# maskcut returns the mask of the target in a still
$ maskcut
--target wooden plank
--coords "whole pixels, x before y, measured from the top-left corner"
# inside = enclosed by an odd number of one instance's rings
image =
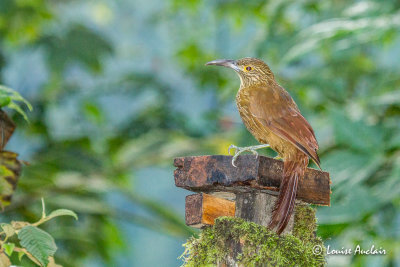
[[[273,208],[276,201],[276,197],[266,193],[258,192],[251,192],[249,193],[238,193],[236,196],[236,208],[235,217],[239,217],[244,219],[258,224],[264,226],[268,226],[269,222],[270,222]],[[291,233],[294,223],[294,216],[291,217],[287,226],[282,234]]]
[[[196,228],[201,228],[207,225],[213,225],[216,218],[223,216],[235,216],[235,202],[203,193],[195,194],[186,196],[185,215],[185,220],[187,225]]]
[[[194,194],[186,196],[185,201],[185,219],[186,225],[191,226],[195,228],[200,228],[203,226],[202,223],[202,194]]]
[[[177,167],[174,173],[175,181],[176,186],[196,192],[216,192],[220,191],[237,193],[242,192],[252,192],[257,191],[276,195],[279,190],[280,183],[282,179],[283,165],[282,161],[263,156],[245,155],[239,156],[236,162],[237,168],[231,165],[232,156],[214,155],[208,156],[195,156],[176,158],[173,165]],[[309,168],[308,168],[303,179],[300,180],[297,194],[297,198],[302,200],[308,203],[320,205],[330,205],[330,182],[329,173]]]

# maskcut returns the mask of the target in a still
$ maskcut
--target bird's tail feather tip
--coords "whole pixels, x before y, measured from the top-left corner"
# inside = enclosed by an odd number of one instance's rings
[[[278,235],[281,234],[286,227],[290,219],[295,203],[295,199],[297,187],[298,179],[294,178],[285,186],[280,194],[276,203],[273,210],[273,214],[270,222],[268,226],[271,229],[277,228],[276,232]]]
[[[307,165],[308,160],[302,160],[299,162],[293,161],[285,162],[284,169],[284,177],[282,181],[280,190],[278,198],[274,206],[271,220],[268,225],[268,228],[272,230],[276,228],[277,235],[280,235],[284,230],[288,224],[294,209],[297,190],[299,178],[303,175]]]

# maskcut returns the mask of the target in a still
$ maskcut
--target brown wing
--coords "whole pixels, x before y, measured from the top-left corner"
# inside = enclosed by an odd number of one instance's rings
[[[256,117],[272,132],[282,138],[290,142],[307,155],[320,167],[320,161],[317,153],[318,145],[314,132],[307,120],[302,116],[295,103],[288,93],[283,88],[277,85],[272,88],[255,87],[250,90],[250,112]]]

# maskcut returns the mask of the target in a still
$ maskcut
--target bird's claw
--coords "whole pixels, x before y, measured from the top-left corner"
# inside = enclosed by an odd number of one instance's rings
[[[235,149],[235,152],[232,159],[232,164],[234,167],[238,167],[235,164],[235,162],[238,156],[242,153],[247,151],[252,153],[257,156],[255,157],[258,158],[258,152],[255,150],[262,147],[257,146],[253,147],[238,147],[232,144],[232,145],[229,146],[228,150],[228,154],[231,155],[231,150]],[[263,147],[265,147],[264,145]]]
[[[232,144],[232,145],[229,146],[228,150],[228,154],[231,155],[231,150],[233,149],[237,150],[238,148],[238,147]]]
[[[232,159],[232,162],[231,162],[234,167],[238,167],[235,164],[235,162],[237,158],[240,154],[241,153],[240,151],[240,147],[238,147],[232,144],[232,145],[229,146],[228,150],[228,154],[231,155],[231,150],[234,150],[235,151]]]

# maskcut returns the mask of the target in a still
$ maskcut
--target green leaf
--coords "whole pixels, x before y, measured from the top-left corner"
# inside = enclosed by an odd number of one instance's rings
[[[27,116],[25,112],[22,109],[16,102],[21,102],[25,104],[31,112],[32,110],[32,105],[17,92],[7,87],[0,85],[0,107],[9,107],[7,108],[13,109],[23,116],[26,121],[29,121]]]
[[[26,114],[21,108],[20,106],[13,102],[10,102],[7,106],[8,108],[13,109],[19,113],[19,114],[23,116],[23,117],[26,121],[30,121],[29,120]]]
[[[0,107],[2,107],[6,106],[11,102],[11,98],[9,96],[1,94],[0,97]]]
[[[24,251],[19,251],[18,253],[18,257],[19,261],[21,261],[23,256],[25,255]]]
[[[46,219],[51,219],[60,216],[71,216],[78,220],[78,217],[76,213],[70,210],[66,209],[58,209],[52,212],[47,216],[46,215]]]
[[[99,124],[103,122],[104,120],[105,119],[99,106],[94,103],[91,103],[89,102],[84,104],[83,110],[87,118],[94,123]]]
[[[3,244],[3,247],[6,254],[11,257],[12,254],[14,250],[15,246],[15,244],[13,243],[7,243]]]
[[[28,108],[31,112],[33,108],[31,104],[16,91],[4,86],[0,85],[0,92],[3,94],[7,94],[10,96],[11,100],[23,102]]]
[[[15,230],[11,225],[6,223],[2,223],[1,226],[1,227],[5,233],[7,237],[9,237],[15,234]]]
[[[49,262],[48,257],[54,255],[57,249],[55,242],[52,236],[46,232],[34,226],[27,226],[23,228],[18,232],[18,237],[22,246],[38,260],[43,266],[47,266]]]

